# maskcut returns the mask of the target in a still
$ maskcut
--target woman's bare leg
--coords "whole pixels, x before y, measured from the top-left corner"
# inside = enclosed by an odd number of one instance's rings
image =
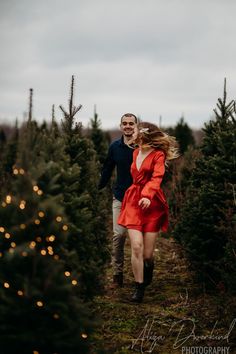
[[[141,283],[143,283],[143,235],[140,231],[132,229],[128,229],[129,239],[130,237],[131,249],[131,260],[132,268],[134,276],[136,282]]]
[[[145,234],[144,232],[143,243],[144,247],[143,252],[143,256],[144,260],[150,260],[150,262],[153,258],[155,246],[157,235],[158,237],[158,232],[146,232]]]

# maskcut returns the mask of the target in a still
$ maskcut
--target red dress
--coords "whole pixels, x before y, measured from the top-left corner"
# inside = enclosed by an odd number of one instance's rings
[[[136,161],[139,149],[135,149],[133,155],[133,162],[131,166],[131,172],[133,179],[133,183],[127,190],[123,200],[120,214],[117,223],[129,229],[135,229],[144,232],[156,232],[160,230],[166,231],[168,226],[168,207],[165,196],[160,186],[165,172],[165,153],[159,150],[153,150],[146,156],[141,165],[139,171],[137,168]],[[143,196],[151,200],[151,204],[148,208],[143,210],[138,204],[139,201]]]

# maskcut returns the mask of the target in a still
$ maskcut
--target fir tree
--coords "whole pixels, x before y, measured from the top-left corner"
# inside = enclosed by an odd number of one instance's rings
[[[91,140],[83,136],[82,131],[82,125],[75,122],[75,115],[82,106],[75,107],[73,104],[74,86],[74,78],[72,77],[71,89],[69,103],[69,113],[61,106],[64,116],[62,123],[62,130],[65,143],[65,151],[70,160],[70,167],[63,175],[64,181],[63,190],[64,206],[70,222],[70,234],[68,240],[68,246],[71,251],[75,251],[75,257],[67,260],[72,268],[76,268],[80,276],[81,283],[84,288],[83,291],[85,298],[91,298],[99,289],[103,281],[104,267],[108,257],[107,246],[107,218],[106,201],[103,194],[99,193],[97,189],[97,183],[100,170],[98,159]],[[96,289],[93,284],[97,284]]]
[[[198,267],[199,275],[206,283],[212,283],[217,286],[223,279],[230,289],[232,286],[232,281],[236,273],[235,262],[231,262],[235,257],[235,234],[233,231],[233,221],[235,217],[235,208],[232,188],[236,183],[236,161],[235,157],[236,145],[236,134],[235,101],[227,103],[226,88],[226,82],[225,82],[223,99],[218,99],[217,108],[214,110],[216,118],[205,125],[205,136],[201,150],[201,156],[196,160],[196,164],[188,185],[188,190],[180,219],[175,231],[175,235],[182,243],[188,252],[192,263]]]
[[[69,231],[66,217],[60,203],[60,195],[46,199],[43,192],[31,179],[28,173],[21,168],[15,168],[11,191],[6,194],[0,205],[0,284],[0,330],[1,354],[10,354],[19,352],[25,354],[36,352],[48,354],[59,353],[69,354],[80,353],[87,353],[89,349],[89,335],[92,329],[92,323],[87,306],[79,300],[79,287],[78,276],[76,272],[68,271],[64,258],[66,238]]]
[[[89,131],[89,136],[92,141],[94,145],[94,149],[96,150],[98,157],[100,163],[103,164],[105,160],[107,153],[109,144],[109,140],[108,140],[106,135],[105,134],[101,129],[101,122],[98,118],[98,115],[96,111],[96,105],[94,108],[94,115],[93,119],[90,120],[91,128],[90,133]]]

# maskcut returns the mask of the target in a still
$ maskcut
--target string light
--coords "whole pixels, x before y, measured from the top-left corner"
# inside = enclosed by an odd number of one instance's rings
[[[85,333],[84,333],[80,336],[84,339],[85,339],[89,336]]]
[[[9,195],[7,195],[6,198],[6,203],[9,204],[11,203],[12,197]]]
[[[39,354],[39,352],[35,350],[34,349],[33,354]]]
[[[36,241],[39,242],[43,241],[42,240],[42,239],[39,235],[37,238],[36,236]]]
[[[57,222],[61,222],[62,221],[62,217],[61,216],[57,216],[56,219]]]
[[[8,282],[4,282],[3,286],[6,288],[10,288],[10,286]]]
[[[63,231],[67,231],[68,230],[68,226],[67,225],[63,225],[62,227]]]
[[[42,218],[42,216],[43,218],[45,214],[43,213],[45,212],[39,211],[38,216]]]
[[[20,206],[20,210],[21,208],[22,210],[26,208],[25,207],[26,201],[22,200],[20,202],[19,208]]]
[[[1,251],[0,253],[0,257],[4,256],[3,255]]]
[[[2,207],[6,207],[8,205],[4,202],[2,202]]]
[[[72,280],[72,285],[77,285],[78,284],[77,280]]]
[[[55,313],[53,316],[54,319],[59,319],[59,315]]]
[[[59,256],[58,255],[54,255],[54,259],[57,260],[59,260]]]
[[[43,307],[43,305],[44,305],[42,301],[37,301],[36,304],[38,307]]]
[[[40,220],[38,219],[37,219],[33,222],[37,225],[41,224],[40,223]]]
[[[20,168],[19,171],[19,172],[22,176],[25,172],[23,168]]]
[[[42,195],[43,193],[43,191],[39,189],[37,192],[38,195]]]
[[[18,289],[17,293],[19,296],[23,296],[24,295],[23,291],[19,290]]]
[[[54,241],[56,237],[54,235],[50,235],[48,238],[49,241],[52,242]]]
[[[36,185],[33,186],[33,191],[37,192],[39,189],[40,188]]]
[[[42,250],[40,251],[41,255],[45,256],[47,254],[46,250]]]
[[[12,236],[8,233],[5,233],[5,238],[8,239]]]
[[[69,271],[66,271],[64,272],[65,276],[69,277],[71,274]]]
[[[31,241],[29,245],[30,248],[33,249],[35,248],[36,244],[36,242],[35,241]]]
[[[0,227],[0,232],[4,233],[3,232],[5,231],[4,227]]]
[[[22,230],[26,228],[26,225],[24,224],[20,224],[20,229],[22,229]]]
[[[9,253],[12,253],[10,254],[14,253],[14,249],[13,248],[9,248]]]
[[[16,243],[15,242],[11,242],[11,247],[14,248],[16,247]]]
[[[23,250],[22,255],[24,257],[28,256],[28,254],[25,250],[24,252]]]
[[[14,168],[13,170],[13,174],[17,175],[19,172],[17,168]]]

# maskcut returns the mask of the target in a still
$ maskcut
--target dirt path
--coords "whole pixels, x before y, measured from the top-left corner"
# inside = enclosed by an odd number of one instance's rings
[[[96,299],[96,311],[102,317],[101,326],[97,329],[96,337],[104,349],[94,348],[94,353],[117,353],[121,354],[130,353],[155,353],[168,354],[172,353],[207,354],[236,353],[236,326],[233,321],[236,316],[236,299],[224,293],[220,293],[208,295],[194,282],[193,274],[189,271],[190,267],[183,254],[179,245],[175,243],[173,239],[160,238],[157,243],[157,247],[155,251],[155,264],[154,281],[146,290],[143,304],[131,304],[129,299],[133,291],[133,277],[130,264],[130,247],[127,239],[125,253],[125,281],[124,288],[113,291],[108,288],[112,279],[111,268],[107,274],[107,287],[105,295]],[[230,331],[230,326],[235,328]]]

